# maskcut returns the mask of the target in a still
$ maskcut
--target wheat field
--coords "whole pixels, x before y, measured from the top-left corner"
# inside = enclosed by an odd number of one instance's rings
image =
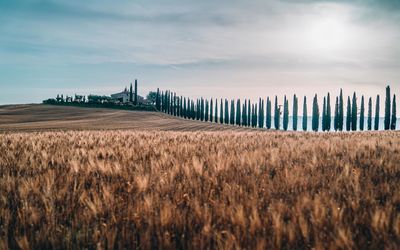
[[[120,130],[116,131],[77,131],[0,134],[0,249],[41,249],[45,248],[70,249],[237,249],[288,249],[297,248],[336,249],[397,249],[400,244],[400,134],[396,132],[349,133],[217,132],[176,132]]]

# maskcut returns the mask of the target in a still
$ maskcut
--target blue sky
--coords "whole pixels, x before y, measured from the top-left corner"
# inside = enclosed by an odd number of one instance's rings
[[[185,96],[200,97],[254,98],[295,93],[310,96],[316,93],[322,95],[329,91],[335,94],[341,88],[349,95],[355,90],[369,97],[384,93],[384,87],[390,83],[393,93],[400,94],[400,1],[357,0],[351,1],[292,0],[278,1],[256,0],[251,1],[227,0],[216,1],[206,0],[201,1],[159,0],[152,1],[102,0],[73,1],[59,0],[1,0],[0,8],[0,104],[39,102],[58,93],[70,94],[109,94],[119,91],[137,78],[139,82],[139,94],[144,95],[149,91],[157,88],[173,90]]]

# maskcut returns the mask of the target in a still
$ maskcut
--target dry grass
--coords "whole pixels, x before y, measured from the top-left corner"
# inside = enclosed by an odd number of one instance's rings
[[[109,248],[218,249],[245,248],[250,249],[285,248],[347,249],[351,248],[396,249],[400,244],[400,134],[395,132],[314,134],[310,133],[206,132],[84,131],[76,132],[15,133],[0,135],[0,249],[17,248],[27,249],[56,248]]]

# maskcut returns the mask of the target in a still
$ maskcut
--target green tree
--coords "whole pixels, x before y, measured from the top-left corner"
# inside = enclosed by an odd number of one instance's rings
[[[214,122],[217,123],[218,123],[218,102],[216,98],[215,103],[215,109]]]
[[[390,92],[390,88],[388,85],[386,88],[386,92],[385,109],[384,125],[384,129],[387,130],[389,130],[390,126],[390,106],[391,108],[390,100],[391,96]]]
[[[280,129],[280,109],[278,105],[278,100],[276,95],[275,97],[275,104],[274,121],[275,129],[278,130]]]
[[[313,105],[312,122],[312,128],[314,132],[318,131],[319,125],[319,115],[318,99],[316,94],[313,100]]]
[[[209,119],[209,103],[207,99],[205,101],[205,121],[207,122]]]
[[[346,125],[346,130],[349,131],[351,130],[352,114],[351,104],[350,97],[348,97],[347,108]]]
[[[240,99],[237,100],[236,109],[236,125],[240,126],[241,124],[241,106]]]
[[[360,117],[359,126],[361,131],[365,130],[364,129],[364,124],[365,116],[364,112],[365,112],[364,102],[364,98],[363,94],[361,100],[360,113]]]
[[[234,100],[231,100],[230,116],[230,124],[233,125],[235,124],[235,107]]]
[[[248,116],[247,111],[247,100],[245,99],[243,104],[242,115],[242,124],[243,126],[247,126],[247,114]]]
[[[307,131],[308,120],[307,107],[307,100],[305,95],[304,97],[303,106],[303,110],[302,125],[303,131]]]
[[[225,124],[229,124],[229,108],[228,101],[229,100],[225,99],[225,115],[224,113],[225,120]]]
[[[339,103],[339,99],[340,98],[336,97],[335,105],[334,114],[334,130],[337,131],[338,129],[338,113],[339,105],[338,101]]]
[[[344,101],[343,97],[342,88],[340,91],[339,102],[338,119],[338,130],[341,131],[343,130],[344,122]]]
[[[351,123],[352,131],[356,131],[357,129],[357,101],[356,94],[354,91],[352,101],[352,119]]]
[[[247,118],[247,122],[248,126],[251,126],[251,116],[252,118],[251,113],[251,103],[249,98],[248,103],[247,107],[248,105],[248,110],[247,115],[248,113]]]
[[[326,101],[326,97],[324,97],[323,102],[322,120],[322,131],[326,131],[327,127],[327,122],[326,120],[327,116],[326,112],[327,114],[326,108],[327,104]]]
[[[129,97],[129,101],[132,102],[133,102],[133,94],[132,83],[130,83],[130,88]]]
[[[286,97],[286,94],[284,97],[284,105],[283,122],[283,128],[286,132],[288,128],[289,118],[289,114],[288,101]]]
[[[293,121],[293,130],[295,131],[297,130],[298,120],[298,99],[296,95],[294,95],[293,98],[293,119],[292,117]]]
[[[220,104],[220,114],[219,119],[220,117],[220,123],[223,124],[224,122],[223,113],[224,115],[223,110],[223,101],[221,97]]]
[[[138,88],[137,83],[137,79],[135,79],[135,86],[134,101],[134,105],[138,105],[138,92],[137,94]]]
[[[263,101],[260,97],[259,99],[259,107],[258,112],[259,110],[258,115],[258,124],[259,128],[263,128],[264,126],[264,106],[263,108],[264,104]]]
[[[270,129],[271,127],[271,101],[269,97],[267,98],[266,109],[267,109],[266,112],[266,125],[267,129]]]
[[[368,103],[368,117],[367,124],[368,130],[371,130],[372,128],[372,99],[370,96]]]
[[[214,111],[213,106],[213,98],[211,98],[210,103],[210,122],[213,122],[213,109]]]
[[[374,129],[377,130],[379,129],[379,124],[380,108],[380,96],[378,95],[377,94],[376,101],[375,116]]]
[[[396,95],[393,96],[392,109],[391,125],[391,127],[390,125],[391,130],[395,130],[396,128],[396,123],[397,119],[396,114]]]
[[[327,98],[326,116],[326,130],[329,131],[330,131],[331,127],[331,110],[330,97],[330,93],[328,93]]]

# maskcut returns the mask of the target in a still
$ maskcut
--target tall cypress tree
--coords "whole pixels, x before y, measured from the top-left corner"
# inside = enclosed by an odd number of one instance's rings
[[[257,105],[255,102],[254,106],[254,110],[255,108],[254,113],[254,127],[257,127],[258,114],[257,109]]]
[[[218,102],[216,98],[215,101],[215,106],[214,121],[216,123],[218,123]]]
[[[319,114],[318,99],[316,94],[313,100],[313,105],[312,122],[312,127],[313,131],[317,132],[319,127]]]
[[[378,95],[377,94],[376,101],[375,116],[374,129],[377,130],[379,129],[379,124],[380,108],[380,96]]]
[[[187,118],[187,104],[186,97],[184,97],[183,102],[183,109],[182,114],[183,118]]]
[[[307,100],[305,95],[304,97],[303,106],[303,110],[302,125],[303,131],[307,131],[308,120],[307,107]]]
[[[263,128],[264,126],[264,115],[263,117],[264,110],[263,105],[264,107],[263,101],[260,97],[259,99],[259,103],[258,116],[258,126],[259,128]]]
[[[347,105],[347,109],[346,124],[346,130],[349,131],[351,130],[352,115],[351,104],[350,97],[348,97]]]
[[[211,98],[210,103],[210,122],[213,122],[213,110],[214,112],[213,105],[213,98]]]
[[[361,131],[365,130],[364,129],[364,124],[365,116],[364,112],[365,112],[364,102],[364,98],[363,94],[361,100],[360,113],[360,117],[359,126]]]
[[[267,104],[266,110],[267,108],[266,113],[266,125],[267,129],[270,129],[271,127],[271,101],[269,97],[268,96],[267,101],[266,106]]]
[[[224,115],[225,121],[224,120],[225,124],[229,124],[229,106],[228,101],[229,100],[225,99],[225,113]]]
[[[233,125],[235,124],[235,107],[234,100],[231,100],[230,116],[230,124]]]
[[[390,100],[391,96],[390,92],[390,88],[388,85],[386,88],[386,92],[385,109],[384,125],[384,129],[387,130],[389,130],[390,126],[390,106],[391,108]]]
[[[356,131],[357,129],[357,103],[356,94],[354,91],[352,101],[352,123],[351,121],[352,126],[351,126],[353,131]]]
[[[328,93],[327,98],[326,116],[326,130],[329,131],[330,131],[331,127],[331,110],[330,97],[330,93]]]
[[[372,128],[372,99],[370,96],[368,103],[368,117],[367,124],[368,130],[371,130]]]
[[[159,111],[160,111],[161,107],[160,106],[160,93],[159,88],[157,88],[156,99],[156,110]],[[132,83],[131,85],[131,91],[132,89]],[[130,94],[133,95],[133,94],[134,93]]]
[[[247,111],[247,100],[245,99],[243,104],[242,115],[242,124],[243,126],[247,126],[247,114],[248,116]]]
[[[390,125],[391,130],[395,130],[396,128],[396,123],[397,119],[396,114],[396,95],[393,96],[392,109],[391,125],[391,127]]]
[[[326,117],[327,119],[327,114],[325,113],[327,113],[326,109],[327,111],[326,105],[327,107],[326,98],[327,97],[324,97],[323,102],[322,120],[322,131],[326,131],[327,128],[326,123],[327,125]]]
[[[293,130],[295,131],[297,130],[298,120],[298,99],[296,95],[294,95],[293,98],[293,113],[292,117],[293,121]]]
[[[251,112],[251,103],[249,98],[248,103],[247,107],[248,109],[247,115],[248,113],[247,118],[247,122],[248,126],[251,126],[251,117],[252,119]]]
[[[207,99],[205,101],[205,121],[207,122],[209,119],[209,103]]]
[[[340,91],[339,102],[338,119],[338,130],[341,131],[343,130],[344,120],[344,101],[343,97],[342,88]]]
[[[240,126],[241,124],[241,108],[240,97],[237,101],[236,110],[236,125]]]
[[[224,123],[224,119],[223,114],[224,116],[223,107],[223,101],[221,97],[220,104],[220,123],[223,124]]]
[[[334,116],[334,130],[337,131],[338,129],[338,110],[339,106],[338,101],[339,100],[337,96],[336,99],[335,103]]]
[[[135,87],[134,100],[134,104],[135,106],[138,105],[138,92],[137,94],[138,90],[137,83],[137,79],[135,79]]]
[[[129,99],[129,102],[133,102],[133,92],[132,83],[130,83]]]
[[[276,95],[275,97],[275,104],[274,121],[275,129],[278,130],[280,129],[280,108],[278,106],[278,100]]]
[[[284,105],[283,122],[283,128],[286,132],[288,128],[289,118],[289,114],[288,101],[286,97],[286,94],[284,97]]]

